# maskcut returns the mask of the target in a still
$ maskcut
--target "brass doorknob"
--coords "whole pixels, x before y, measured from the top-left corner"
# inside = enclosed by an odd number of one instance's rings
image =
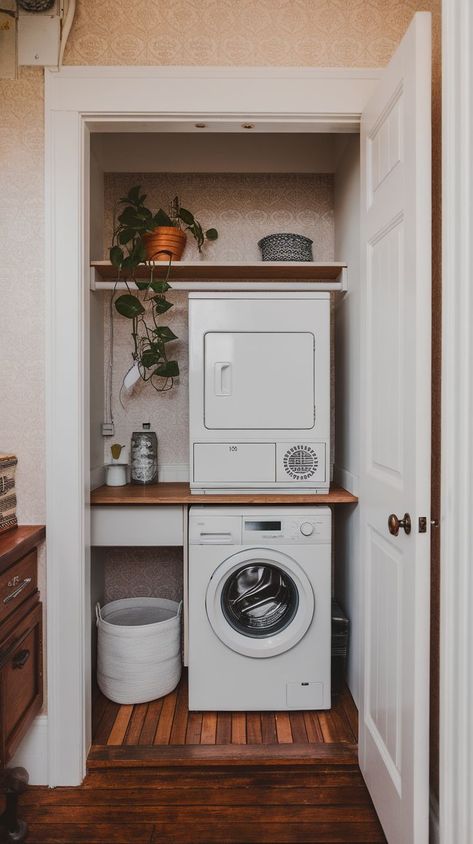
[[[401,528],[404,529],[405,533],[409,535],[411,531],[411,518],[409,513],[405,513],[403,519],[399,519],[395,514],[391,514],[388,518],[388,528],[391,535],[396,536],[398,535]]]

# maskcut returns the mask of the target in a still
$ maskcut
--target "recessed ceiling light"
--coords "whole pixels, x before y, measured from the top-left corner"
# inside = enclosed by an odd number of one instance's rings
[[[207,124],[203,123],[196,123],[194,127],[200,129],[207,128]]]
[[[255,128],[255,124],[249,123],[245,123],[241,124],[242,128],[247,129],[251,129]]]

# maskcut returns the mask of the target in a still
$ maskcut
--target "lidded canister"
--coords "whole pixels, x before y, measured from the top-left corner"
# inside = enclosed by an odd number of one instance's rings
[[[157,483],[158,477],[158,446],[156,433],[151,430],[150,423],[143,423],[141,431],[132,432],[130,461],[131,467],[131,483],[136,484],[150,484]]]

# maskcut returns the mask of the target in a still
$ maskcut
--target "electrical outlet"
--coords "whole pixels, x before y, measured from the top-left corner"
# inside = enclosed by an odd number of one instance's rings
[[[113,422],[103,422],[102,425],[102,436],[106,437],[113,436],[114,436],[115,431]]]

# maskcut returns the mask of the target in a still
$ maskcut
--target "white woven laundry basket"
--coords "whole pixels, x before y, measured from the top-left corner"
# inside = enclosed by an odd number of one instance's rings
[[[99,688],[108,699],[121,704],[134,704],[147,702],[163,696],[172,691],[179,682],[181,671],[180,627],[182,604],[165,599],[144,597],[118,600],[102,606],[96,604],[98,635],[97,679]]]

